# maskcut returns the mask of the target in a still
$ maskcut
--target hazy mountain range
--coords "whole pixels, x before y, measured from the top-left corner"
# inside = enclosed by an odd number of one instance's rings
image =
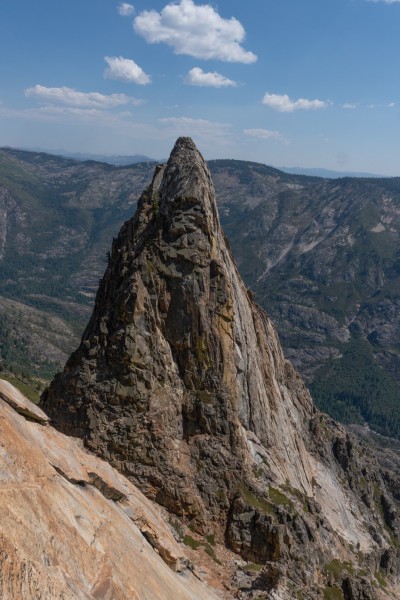
[[[288,174],[264,165],[231,160],[209,162],[215,185],[221,220],[243,277],[276,324],[286,353],[306,379],[319,405],[344,421],[370,424],[379,433],[399,437],[399,331],[400,277],[398,245],[400,232],[400,180],[396,178],[331,180]],[[79,339],[91,309],[95,291],[105,268],[111,240],[123,222],[133,214],[139,194],[151,178],[154,166],[148,163],[119,167],[97,162],[83,162],[42,153],[3,149],[0,153],[0,208],[1,212],[0,251],[0,283],[1,353],[4,363],[30,374],[48,378],[61,366]]]
[[[162,163],[166,162],[166,158],[151,158],[147,156],[138,154],[130,155],[114,155],[87,153],[73,152],[66,151],[62,149],[47,149],[36,147],[31,148],[23,148],[21,149],[34,152],[41,152],[74,159],[81,161],[85,161],[92,160],[106,163],[118,166],[124,166],[141,162],[153,162]],[[363,172],[342,171],[320,168],[294,167],[276,167],[280,170],[286,173],[292,174],[313,176],[325,178],[360,177],[366,177],[370,178],[379,177],[383,177],[382,175]]]

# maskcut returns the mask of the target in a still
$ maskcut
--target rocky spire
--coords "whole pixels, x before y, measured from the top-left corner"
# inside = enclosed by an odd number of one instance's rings
[[[283,357],[275,332],[265,313],[254,304],[241,281],[220,227],[211,177],[203,158],[190,138],[178,138],[167,165],[157,167],[152,184],[141,197],[136,216],[126,223],[114,243],[109,265],[99,288],[94,311],[79,348],[43,396],[42,403],[62,431],[85,438],[86,444],[144,486],[148,494],[178,511],[219,513],[222,506],[226,511],[237,484],[237,474],[247,470],[253,459],[250,449],[260,444],[287,452],[287,445],[294,446],[295,429],[286,427],[287,418],[295,416],[301,423],[311,417],[312,406],[308,394]],[[310,486],[307,468],[292,474],[301,486]],[[276,462],[285,480],[291,467],[289,457],[285,465],[280,457]]]
[[[292,548],[304,545],[310,536],[320,548],[316,560],[349,542],[365,551],[375,546],[369,532],[357,519],[358,501],[340,482],[332,439],[348,450],[345,433],[333,424],[324,425],[330,437],[321,432],[321,416],[316,412],[306,387],[283,355],[276,333],[266,313],[255,304],[239,275],[219,223],[213,186],[206,164],[190,138],[178,138],[167,165],[157,167],[152,183],[140,199],[135,217],[125,223],[113,245],[109,264],[99,288],[93,313],[80,345],[43,395],[41,404],[61,431],[84,439],[86,445],[141,486],[147,495],[191,523],[199,531],[213,530],[235,550],[253,560],[287,560]],[[288,509],[301,499],[308,499],[308,510],[319,516],[324,503],[325,516],[299,518],[271,509],[275,502],[271,485],[296,491],[291,500],[278,496]]]

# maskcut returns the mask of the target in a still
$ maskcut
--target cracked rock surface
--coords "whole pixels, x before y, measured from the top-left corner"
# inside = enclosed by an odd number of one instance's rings
[[[87,447],[117,468],[146,494],[191,527],[195,535],[215,535],[218,541],[261,569],[247,578],[244,586],[237,577],[233,592],[238,598],[316,599],[339,593],[347,600],[360,588],[366,598],[389,598],[389,589],[397,589],[396,568],[385,574],[385,585],[379,591],[358,582],[363,572],[380,572],[386,563],[399,564],[393,539],[399,539],[398,506],[392,490],[388,488],[374,458],[333,421],[316,410],[301,378],[284,358],[273,324],[242,283],[220,224],[210,175],[204,160],[190,138],[178,138],[167,165],[157,167],[151,186],[142,194],[135,216],[125,223],[113,244],[109,264],[98,290],[95,307],[79,347],[42,396],[41,405],[61,432],[82,438]]]
[[[0,380],[2,392],[0,402],[0,597],[4,600],[128,600],[151,600],[166,599],[192,600],[217,598],[211,589],[192,575],[184,549],[176,542],[168,526],[155,506],[133,485],[106,463],[84,450],[78,440],[63,435],[49,425],[30,419],[27,413],[38,410],[12,386]],[[14,406],[17,401],[25,404],[25,415]]]

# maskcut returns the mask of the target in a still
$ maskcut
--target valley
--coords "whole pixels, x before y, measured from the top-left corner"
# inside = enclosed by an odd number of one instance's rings
[[[242,276],[258,302],[268,311],[277,326],[285,353],[306,380],[318,405],[333,416],[346,423],[368,423],[378,434],[399,438],[399,316],[400,280],[398,245],[400,230],[400,180],[395,178],[375,179],[328,179],[288,174],[261,164],[227,160],[209,162],[216,191],[221,220]],[[139,194],[152,177],[154,163],[142,163],[121,167],[91,161],[81,162],[41,153],[4,149],[0,151],[0,207],[2,218],[0,237],[0,282],[1,354],[3,369],[35,383],[38,389],[64,364],[68,355],[77,345],[88,320],[98,283],[106,267],[111,240],[123,222],[134,213]]]

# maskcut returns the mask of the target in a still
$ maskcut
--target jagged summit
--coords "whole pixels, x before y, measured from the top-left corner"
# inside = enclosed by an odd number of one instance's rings
[[[143,491],[202,534],[210,533],[247,559],[274,565],[268,583],[288,599],[285,572],[291,564],[291,577],[307,590],[311,581],[316,582],[326,563],[337,556],[353,562],[352,547],[377,561],[389,545],[380,514],[366,508],[362,493],[372,507],[374,485],[381,489],[385,504],[394,505],[379,473],[369,464],[362,476],[355,469],[364,464],[362,454],[341,428],[317,412],[301,379],[284,357],[276,333],[266,313],[256,305],[242,282],[219,223],[213,185],[206,164],[190,138],[178,138],[167,165],[157,166],[152,183],[139,200],[136,215],[125,223],[113,245],[108,267],[100,284],[92,316],[78,348],[44,394],[41,404],[61,431],[83,438],[87,446],[141,486]],[[385,525],[396,531],[397,516]],[[362,480],[367,482],[368,490],[361,492]],[[307,564],[303,558],[312,548]]]
[[[200,211],[206,216],[210,230],[215,233],[220,226],[212,180],[207,166],[202,156],[191,139],[187,137],[180,137],[176,142],[167,164],[159,190],[160,198],[160,213],[167,215],[182,198],[192,199],[193,205],[193,216],[192,221],[196,223],[197,218],[195,213]],[[188,205],[186,213],[190,210]]]
[[[165,204],[182,195],[189,197],[193,194],[200,203],[204,204],[205,210],[209,209],[218,221],[218,218],[214,196],[212,180],[207,166],[202,156],[193,142],[191,138],[181,137],[176,142],[169,159],[165,170],[165,174],[160,192]]]

